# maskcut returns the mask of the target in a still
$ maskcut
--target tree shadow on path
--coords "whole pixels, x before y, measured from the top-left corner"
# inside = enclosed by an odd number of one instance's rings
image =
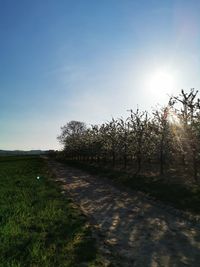
[[[121,190],[112,185],[108,180],[99,178],[54,162],[50,164],[57,176],[57,179],[63,182],[63,187],[80,206],[89,217],[93,218],[98,229],[102,236],[102,241],[116,257],[120,259],[122,266],[151,267],[156,267],[161,266],[166,267],[181,266],[200,267],[200,232],[199,228],[190,225],[186,222],[155,205],[140,195],[134,192],[132,193]]]

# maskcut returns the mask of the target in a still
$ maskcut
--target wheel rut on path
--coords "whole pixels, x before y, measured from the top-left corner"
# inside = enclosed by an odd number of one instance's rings
[[[98,245],[104,253],[108,255],[113,263],[112,266],[151,267],[173,267],[178,266],[200,267],[200,231],[198,227],[189,224],[185,221],[161,208],[136,192],[130,192],[119,188],[113,185],[108,179],[95,176],[54,161],[49,160],[48,164],[56,176],[56,179],[63,183],[63,188],[66,192],[81,208],[91,221],[94,231],[98,237],[97,239]]]

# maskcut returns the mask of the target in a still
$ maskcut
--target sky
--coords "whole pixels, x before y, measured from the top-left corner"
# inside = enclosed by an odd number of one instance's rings
[[[114,118],[129,116],[127,110],[139,108],[143,110],[149,110],[157,105],[167,105],[169,95],[178,95],[181,89],[200,88],[200,0],[89,0],[0,0],[0,149],[61,149],[56,137],[60,134],[60,127],[71,120],[85,121],[88,125],[101,123]]]

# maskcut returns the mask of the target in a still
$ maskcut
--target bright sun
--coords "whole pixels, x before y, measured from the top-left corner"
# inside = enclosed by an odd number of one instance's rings
[[[170,93],[174,88],[175,86],[175,81],[174,77],[171,73],[164,70],[157,70],[149,76],[147,83],[148,83],[147,85],[151,93],[156,94]]]

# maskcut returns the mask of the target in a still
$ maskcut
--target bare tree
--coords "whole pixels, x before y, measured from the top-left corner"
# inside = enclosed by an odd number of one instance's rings
[[[153,118],[153,123],[152,123],[155,135],[156,146],[158,147],[159,155],[160,175],[163,175],[164,171],[164,166],[166,162],[166,153],[168,148],[169,150],[169,147],[167,147],[167,140],[169,133],[169,124],[168,122],[169,108],[167,107],[163,108],[160,109],[162,110],[155,110],[153,113],[154,117]]]
[[[126,169],[127,165],[132,166],[134,161],[136,168],[136,174],[140,173],[143,166],[147,167],[153,164],[159,165],[160,174],[162,175],[170,164],[173,164],[173,168],[180,171],[182,167],[186,170],[190,168],[192,170],[194,181],[198,182],[198,165],[200,161],[200,101],[197,97],[198,91],[191,89],[188,94],[182,90],[180,96],[171,96],[168,106],[161,109],[156,109],[149,115],[146,111],[130,110],[130,115],[124,119],[114,119],[100,125],[92,125],[87,129],[85,122],[75,121],[70,121],[61,128],[61,133],[58,139],[64,146],[64,151],[65,157],[75,160],[85,160],[91,162],[100,163],[101,161],[105,164],[112,163],[113,167],[118,167],[123,165]]]
[[[137,169],[136,173],[140,173],[142,165],[142,160],[146,151],[145,146],[146,142],[148,122],[148,116],[146,111],[144,112],[140,112],[138,108],[134,113],[133,110],[130,110],[130,114],[131,113],[129,118],[130,132],[132,143],[131,145],[133,157],[136,159],[137,165]]]
[[[58,137],[58,139],[63,145],[68,137],[72,137],[75,138],[79,136],[86,131],[86,124],[84,122],[76,121],[73,120],[69,122],[65,124],[65,125],[61,127],[61,133]]]
[[[119,153],[122,154],[124,167],[126,170],[127,164],[128,150],[130,139],[129,141],[129,136],[130,124],[128,118],[125,120],[121,119],[119,119],[117,125],[118,133]]]
[[[184,148],[184,161],[187,160],[190,164],[190,160],[192,162],[193,174],[194,181],[197,182],[198,168],[199,154],[199,150],[200,142],[198,128],[199,130],[199,125],[200,121],[199,120],[200,100],[196,98],[197,96],[198,91],[197,90],[195,91],[193,87],[189,93],[184,92],[184,90],[181,90],[181,94],[178,96],[172,96],[169,103],[172,108],[176,107],[176,105],[180,104],[181,106],[180,111],[176,109],[176,111],[180,119],[181,123],[182,135],[180,139],[181,140],[181,144]]]

